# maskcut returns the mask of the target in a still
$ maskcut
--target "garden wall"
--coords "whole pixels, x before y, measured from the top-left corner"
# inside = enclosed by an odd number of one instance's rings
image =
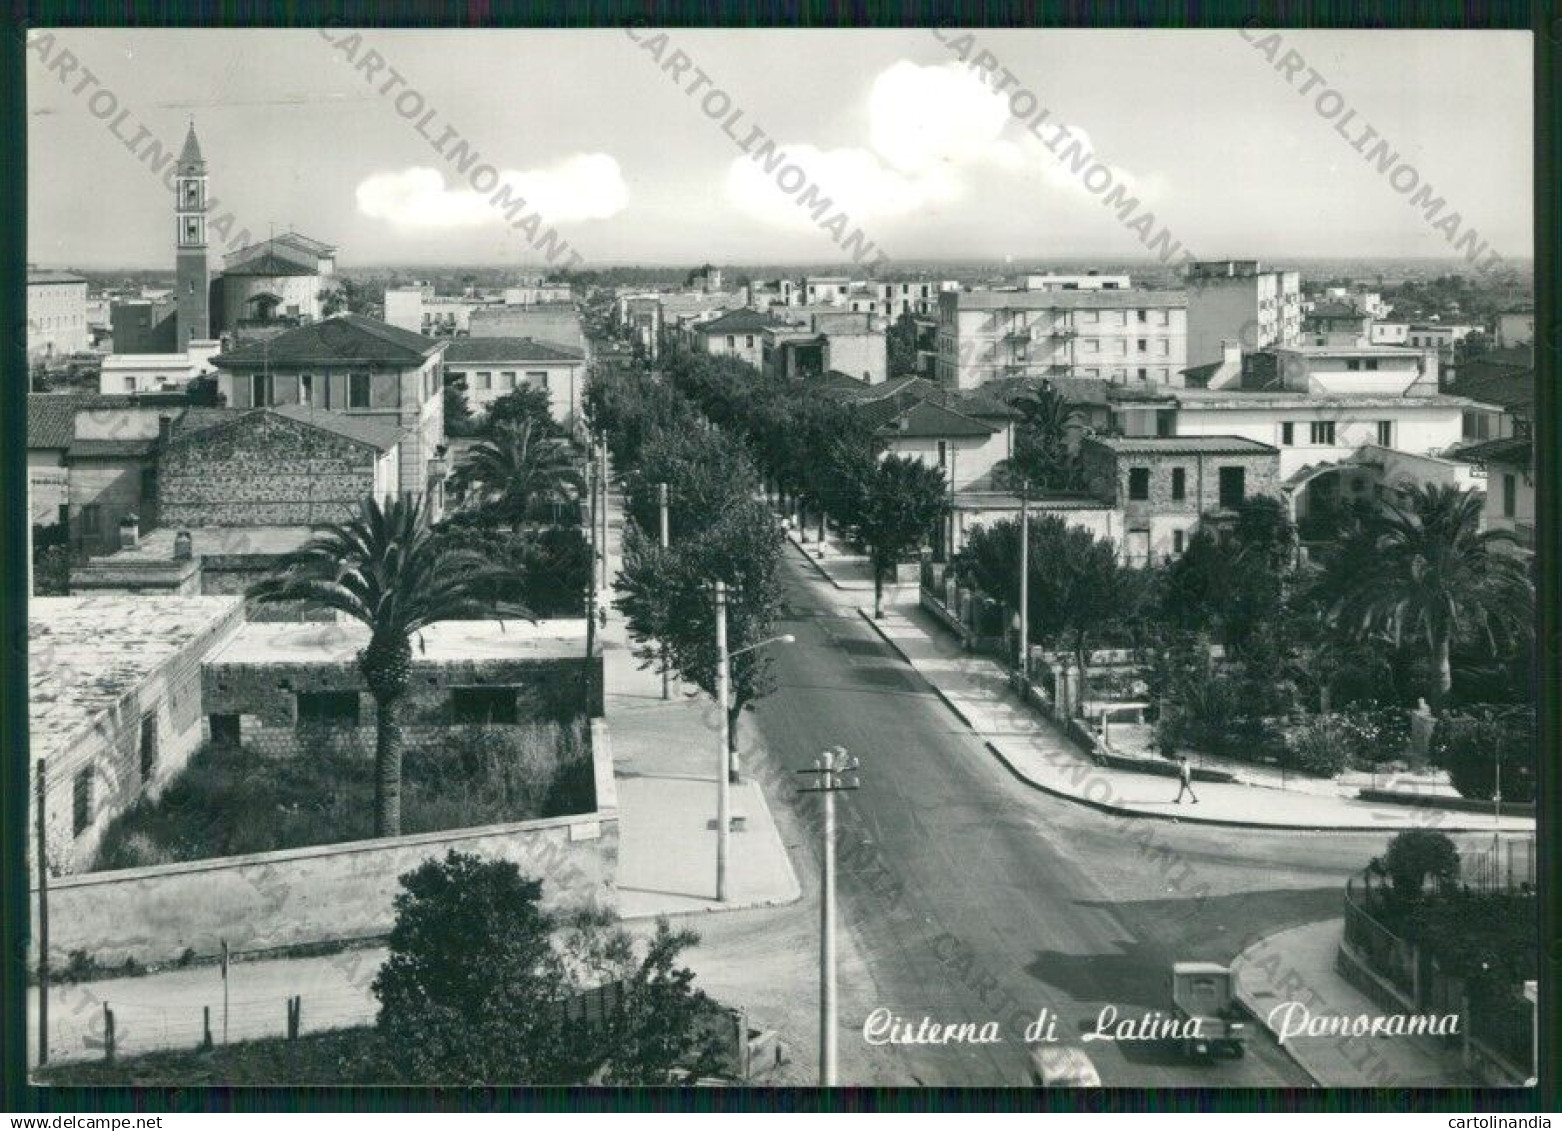
[[[594,719],[591,731],[596,810],[579,815],[77,876],[50,880],[49,902],[51,961],[62,964],[77,949],[102,964],[121,964],[128,958],[147,964],[175,961],[188,949],[203,957],[218,954],[224,940],[235,953],[375,937],[389,933],[400,875],[451,850],[516,863],[523,873],[544,879],[543,905],[554,908],[592,906],[614,909],[619,831],[611,749],[606,724]],[[36,917],[31,952],[37,955]]]

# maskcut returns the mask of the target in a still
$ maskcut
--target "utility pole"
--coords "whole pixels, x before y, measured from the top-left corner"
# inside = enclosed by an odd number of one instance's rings
[[[724,581],[716,580],[715,585],[715,613],[717,660],[716,672],[719,746],[717,769],[717,854],[716,899],[721,902],[727,901],[727,872],[730,828],[729,765],[729,726],[728,713],[730,672],[727,646],[726,589]]]
[[[819,755],[813,768],[796,771],[815,778],[815,784],[800,788],[800,792],[818,792],[823,794],[824,815],[822,869],[820,998],[820,1087],[834,1087],[837,1082],[837,1038],[835,916],[835,793],[859,788],[857,777],[859,762],[840,746]]]
[[[1020,614],[1019,637],[1019,665],[1022,682],[1028,680],[1028,646],[1029,642],[1028,621],[1029,588],[1028,579],[1028,537],[1029,523],[1028,500],[1028,483],[1024,483],[1020,491],[1020,547],[1019,610]]]
[[[659,523],[660,545],[664,551],[669,548],[670,541],[669,524],[669,492],[668,483],[658,483]],[[664,642],[662,649],[662,698],[666,700],[670,699],[670,659],[667,648]]]
[[[36,849],[39,896],[39,947],[38,968],[39,990],[38,1025],[38,1062],[41,1067],[48,1062],[50,973],[49,965],[48,882],[46,843],[46,758],[39,757],[36,767]]]
[[[586,490],[588,506],[589,567],[586,618],[586,655],[588,664],[594,653],[597,595],[597,555],[596,488],[594,470],[594,460],[587,460],[585,468]]]
[[[601,500],[600,514],[601,526],[600,540],[601,558],[601,589],[609,589],[610,581],[608,574],[607,546],[608,534],[608,493],[609,485],[607,467],[607,452],[605,440],[599,446],[599,489]]]

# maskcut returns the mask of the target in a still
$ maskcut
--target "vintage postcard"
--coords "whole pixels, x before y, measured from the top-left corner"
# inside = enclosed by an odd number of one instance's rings
[[[31,28],[26,31],[29,556],[28,1072],[45,1086],[541,1085],[1105,1088],[1522,1087],[1538,1074],[1536,392],[1532,34],[1525,31],[1306,31],[1248,23],[1199,31],[598,27],[594,29]]]

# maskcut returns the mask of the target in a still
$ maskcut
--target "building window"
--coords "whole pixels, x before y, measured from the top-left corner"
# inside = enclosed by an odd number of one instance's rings
[[[1315,421],[1310,423],[1310,440],[1313,445],[1335,445],[1335,423],[1331,421]]]
[[[356,727],[359,723],[360,697],[356,691],[326,691],[322,692],[300,692],[296,694],[296,722],[301,725]]]
[[[1359,371],[1361,368],[1361,362],[1358,360],[1348,360],[1346,363],[1346,367],[1348,371]]]
[[[512,687],[471,687],[467,688],[453,688],[451,692],[451,717],[455,724],[513,724],[517,721],[516,712],[516,689]]]
[[[1282,422],[1280,426],[1280,434],[1282,446],[1291,446],[1295,442],[1293,422]]]
[[[124,392],[133,394],[136,390],[136,378],[133,376],[128,376],[123,379],[124,387]]]
[[[298,403],[302,406],[311,406],[313,402],[313,379],[312,374],[299,374]]]
[[[746,348],[753,348],[755,343],[754,335],[746,335]]]
[[[947,468],[948,462],[948,445],[946,441],[940,440],[936,444],[937,452],[937,462],[940,469]]]
[[[1148,339],[1136,339],[1136,348],[1140,353],[1148,352]]]
[[[1377,444],[1383,447],[1392,447],[1394,431],[1393,422],[1386,420],[1376,422],[1376,436]]]
[[[1185,546],[1185,531],[1181,529],[1177,529],[1173,531],[1172,539],[1173,541],[1173,551],[1176,555],[1180,555],[1184,552]]]
[[[1148,371],[1146,367],[1138,367],[1136,371],[1137,377],[1140,381],[1145,381],[1148,375]]]
[[[349,408],[357,409],[370,407],[370,374],[361,372],[349,374]]]
[[[1148,468],[1130,468],[1129,473],[1129,499],[1137,501],[1149,500],[1149,483],[1150,473]]]
[[[1514,518],[1516,514],[1516,504],[1517,482],[1516,476],[1511,473],[1504,473],[1502,477],[1502,513],[1504,518]]]
[[[1240,507],[1245,497],[1245,469],[1241,467],[1223,467],[1218,469],[1218,504],[1221,509],[1234,510]]]
[[[156,713],[151,713],[141,719],[139,754],[140,776],[143,782],[149,781],[155,771],[158,755],[158,738]]]
[[[1147,322],[1148,316],[1146,310],[1141,309],[1137,311],[1137,321],[1141,323]]]
[[[501,371],[499,389],[506,392],[513,391],[516,387],[516,375],[515,371]]]
[[[73,780],[72,814],[73,835],[79,836],[90,826],[92,814],[92,768],[89,766],[78,771]]]
[[[101,531],[101,508],[97,505],[86,505],[81,508],[80,514],[82,533],[86,535],[98,535]]]
[[[480,371],[475,373],[475,389],[482,391],[487,391],[492,389],[492,375],[490,371]]]
[[[728,349],[734,349],[736,346],[736,335],[728,335],[726,339],[726,344]]]
[[[1490,418],[1486,413],[1467,411],[1462,414],[1462,434],[1464,439],[1490,439]]]
[[[270,403],[269,389],[270,379],[268,374],[253,374],[251,378],[251,407],[267,407]]]
[[[1156,436],[1163,438],[1175,435],[1175,410],[1156,410],[1155,420]]]
[[[1186,474],[1184,468],[1173,468],[1171,475],[1171,496],[1173,501],[1184,501],[1186,494]]]
[[[1365,363],[1365,369],[1369,371],[1375,371],[1379,369],[1379,364],[1377,360],[1368,359]]]
[[[549,389],[549,374],[545,371],[527,371],[526,376],[527,382],[534,387],[545,391]]]

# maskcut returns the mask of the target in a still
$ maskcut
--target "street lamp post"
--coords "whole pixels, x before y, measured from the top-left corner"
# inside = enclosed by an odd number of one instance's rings
[[[856,775],[860,763],[843,748],[838,747],[825,752],[816,759],[814,767],[796,772],[815,777],[815,784],[801,788],[799,792],[818,792],[823,794],[824,815],[823,830],[820,965],[820,1086],[831,1087],[837,1083],[837,1034],[835,918],[836,887],[835,882],[835,793],[860,788]]]
[[[732,658],[772,643],[794,643],[795,637],[789,634],[768,638],[729,653],[728,648],[726,613],[726,584],[718,579],[715,583],[715,608],[717,657],[716,690],[718,725],[717,820],[717,836],[716,899],[724,903],[727,899],[727,881],[730,829],[730,785],[739,781],[735,757],[731,751],[729,716],[731,665]]]
[[[659,539],[661,548],[665,551],[669,546],[669,491],[667,482],[658,483],[659,521]],[[670,699],[670,660],[665,642],[662,648],[662,696],[664,700]]]
[[[1022,485],[1020,493],[1020,567],[1019,590],[1020,615],[1019,636],[1019,664],[1022,681],[1028,680],[1028,591],[1028,535],[1029,523],[1028,500],[1028,485]]]

